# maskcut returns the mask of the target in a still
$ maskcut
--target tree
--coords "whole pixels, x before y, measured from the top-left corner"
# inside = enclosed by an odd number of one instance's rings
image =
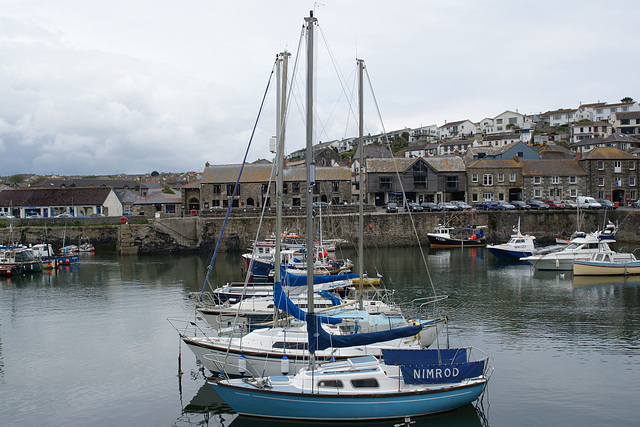
[[[152,171],[151,173],[151,177],[156,177],[160,175],[158,171]]]
[[[24,177],[21,175],[13,175],[9,177],[9,182],[12,184],[16,184],[24,182]]]
[[[634,102],[633,98],[629,97],[625,97],[621,99],[622,104],[623,103]]]
[[[175,192],[168,186],[170,185],[165,184],[163,188],[162,193],[169,194],[175,194]]]

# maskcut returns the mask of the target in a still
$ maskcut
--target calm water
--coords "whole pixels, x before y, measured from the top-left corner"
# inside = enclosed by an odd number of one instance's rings
[[[0,279],[0,423],[4,426],[91,426],[283,425],[239,418],[209,389],[191,351],[182,347],[182,379],[178,375],[179,339],[166,317],[187,317],[193,312],[188,292],[200,290],[208,262],[207,255],[122,257],[112,253],[83,257],[79,266],[49,274]],[[440,426],[637,425],[637,401],[640,372],[640,282],[586,283],[574,283],[570,274],[532,272],[528,265],[499,262],[483,249],[431,250],[427,261],[438,292],[450,296],[443,305],[450,318],[451,345],[474,345],[492,355],[491,363],[495,368],[480,412],[471,405],[453,413],[417,419],[416,426]],[[432,293],[417,249],[368,250],[364,267],[372,274],[381,273],[400,300],[406,302]],[[242,278],[239,254],[222,254],[216,263],[214,277],[220,283]]]

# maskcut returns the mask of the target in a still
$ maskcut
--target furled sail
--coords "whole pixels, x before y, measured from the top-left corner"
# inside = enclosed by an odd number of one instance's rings
[[[283,291],[282,286],[280,282],[274,282],[274,293],[273,298],[275,306],[280,310],[285,312],[299,320],[306,321],[308,317],[306,312],[301,309],[292,302]],[[321,323],[336,324],[341,323],[343,319],[323,316],[318,316]]]

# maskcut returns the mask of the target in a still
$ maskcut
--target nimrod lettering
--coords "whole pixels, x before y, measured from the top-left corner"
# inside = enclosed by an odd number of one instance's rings
[[[459,369],[454,367],[455,368],[449,368],[441,369],[443,368],[419,369],[413,369],[413,379],[433,379],[450,378],[458,376],[460,374]]]

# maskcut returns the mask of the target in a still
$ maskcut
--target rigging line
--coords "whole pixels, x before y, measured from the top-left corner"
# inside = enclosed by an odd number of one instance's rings
[[[435,287],[428,266],[424,250],[420,241],[419,236],[412,213],[409,209],[409,216],[412,226],[412,228],[417,240],[419,249],[426,271],[430,286],[431,286],[434,296],[437,295]],[[372,83],[366,65],[364,69],[371,92],[374,104],[383,130],[384,138],[389,149],[391,152],[391,147],[381,115],[375,94],[373,90]],[[405,199],[405,191],[398,169],[395,157],[392,152],[392,159],[401,189],[403,195],[403,199]],[[405,204],[407,200],[403,200]]]
[[[229,218],[235,196],[237,192],[239,184],[248,155],[257,127],[270,87],[277,63],[276,61],[269,75],[268,81],[260,106],[245,153],[238,177],[237,178],[231,198],[231,203],[229,203],[223,224],[220,231],[212,259],[207,269],[207,270],[200,296],[201,299],[208,282],[221,242],[223,233]]]

